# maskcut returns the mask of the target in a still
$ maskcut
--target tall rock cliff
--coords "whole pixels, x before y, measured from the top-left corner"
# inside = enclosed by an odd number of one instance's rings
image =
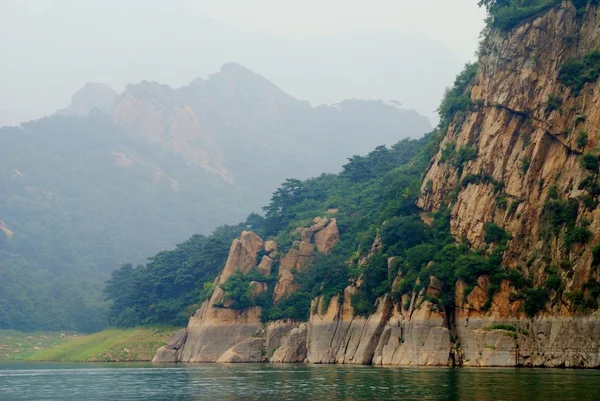
[[[475,248],[489,252],[486,237],[491,229],[505,230],[509,239],[502,264],[528,278],[539,291],[549,294],[539,300],[541,311],[524,332],[530,335],[514,334],[514,345],[505,338],[494,337],[481,326],[503,327],[488,323],[496,318],[520,322],[509,328],[517,333],[525,318],[522,301],[514,284],[505,280],[493,297],[487,295],[490,284],[488,278],[480,278],[476,287],[464,301],[457,290],[456,337],[462,346],[462,363],[476,365],[597,366],[599,362],[598,346],[600,339],[596,333],[600,327],[593,293],[598,277],[597,262],[593,256],[598,239],[600,219],[597,198],[597,148],[600,138],[597,128],[600,122],[600,88],[592,74],[581,78],[580,88],[570,82],[570,65],[583,66],[573,74],[585,74],[584,70],[597,68],[592,60],[600,43],[598,6],[592,5],[577,9],[573,2],[565,1],[539,16],[507,32],[494,28],[484,41],[477,70],[470,89],[471,109],[453,115],[439,151],[425,177],[418,206],[429,212],[447,208],[451,210],[451,231],[455,238]],[[476,352],[472,349],[474,344],[485,347]]]
[[[596,173],[586,169],[582,162],[584,155],[596,155],[600,137],[600,109],[598,102],[600,87],[596,82],[585,85],[579,94],[561,82],[559,76],[564,65],[572,59],[580,60],[600,46],[599,16],[597,6],[590,6],[584,14],[578,13],[571,2],[563,2],[540,17],[509,32],[492,31],[486,39],[478,70],[471,89],[473,109],[453,119],[436,157],[424,180],[419,205],[424,211],[434,211],[447,206],[451,207],[451,230],[456,239],[464,239],[476,249],[485,246],[486,225],[494,223],[504,228],[512,236],[503,262],[514,269],[521,268],[540,286],[544,283],[551,269],[557,270],[566,283],[565,293],[581,290],[589,278],[598,278],[591,248],[600,241],[598,236],[600,220],[595,191],[585,180],[596,180]],[[476,154],[460,166],[445,156],[469,148]],[[556,295],[552,309],[557,313],[568,313],[572,306],[565,296]]]

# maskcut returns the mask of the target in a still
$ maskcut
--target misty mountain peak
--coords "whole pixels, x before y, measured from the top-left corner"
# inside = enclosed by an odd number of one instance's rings
[[[205,82],[205,79],[199,77],[195,79],[187,86],[192,87],[200,87],[204,86]]]
[[[73,95],[69,106],[58,111],[57,114],[84,115],[89,114],[92,110],[97,109],[105,113],[109,113],[115,100],[119,94],[106,84],[88,82]]]
[[[236,75],[241,74],[254,75],[258,75],[249,69],[238,63],[234,62],[229,62],[222,65],[220,73],[224,74],[232,74]]]

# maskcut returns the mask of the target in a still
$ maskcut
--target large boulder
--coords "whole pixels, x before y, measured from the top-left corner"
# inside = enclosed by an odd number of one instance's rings
[[[308,327],[306,323],[301,323],[298,328],[293,328],[281,341],[281,345],[273,354],[269,360],[272,363],[303,363],[307,356],[307,329]]]
[[[187,338],[188,330],[185,328],[178,331],[168,340],[166,345],[158,349],[152,361],[154,363],[174,363],[178,362],[179,358],[179,351],[184,345]]]
[[[327,217],[315,217],[317,218],[313,219],[312,225],[309,229],[313,232],[317,232],[323,230],[330,221]]]
[[[178,350],[182,348],[185,343],[187,336],[188,332],[187,328],[183,328],[185,329],[182,329],[177,332],[169,339],[167,347],[174,350]]]
[[[269,240],[270,241],[266,241],[265,244],[264,249],[265,247],[265,252],[269,255],[276,251],[277,249],[277,245],[275,241]]]
[[[331,219],[325,227],[314,234],[313,239],[315,245],[320,253],[326,254],[330,252],[333,247],[339,242],[340,238],[339,231],[337,225],[336,219]]]
[[[263,248],[264,242],[258,235],[253,232],[247,231],[243,231],[239,239],[234,239],[230,249],[227,261],[220,278],[219,283],[225,283],[228,278],[238,270],[245,274],[253,268],[256,264],[258,252]]]
[[[265,255],[258,266],[258,272],[264,276],[266,277],[270,276],[273,263],[273,259],[270,257]]]
[[[153,359],[152,358],[152,363],[174,363],[178,362],[179,356],[179,352],[176,350],[167,346],[162,346],[164,347],[159,348],[156,353]]]
[[[235,345],[226,351],[216,362],[219,363],[244,363],[261,362],[262,360],[263,341],[259,338],[249,338]]]

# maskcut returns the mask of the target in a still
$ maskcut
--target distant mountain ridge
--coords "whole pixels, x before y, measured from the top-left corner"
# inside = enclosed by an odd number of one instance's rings
[[[0,328],[70,330],[95,330],[103,326],[102,307],[99,293],[104,279],[123,262],[142,262],[145,256],[173,246],[195,233],[209,234],[217,225],[240,222],[251,212],[260,210],[280,183],[288,177],[305,178],[339,170],[347,158],[357,153],[366,153],[377,145],[394,143],[404,137],[420,136],[431,128],[428,120],[416,113],[379,101],[347,100],[333,106],[313,107],[287,94],[268,80],[237,64],[227,64],[217,73],[178,89],[152,82],[129,85],[120,95],[105,85],[89,83],[74,95],[71,104],[54,115],[16,127],[0,128],[0,215],[3,223],[0,233],[0,276],[6,278],[0,285]]]
[[[414,111],[405,110],[377,101],[346,100],[333,106],[312,107],[306,102],[297,100],[266,79],[238,64],[228,63],[217,73],[206,79],[196,79],[190,85],[177,89],[151,82],[129,85],[116,101],[112,111],[113,122],[132,135],[140,136],[181,156],[187,163],[222,176],[225,180],[234,182],[247,179],[248,164],[260,164],[261,160],[246,160],[250,151],[267,152],[269,157],[284,160],[290,167],[284,174],[274,178],[279,182],[283,178],[300,174],[306,177],[339,170],[347,157],[357,153],[362,153],[379,145],[395,143],[399,137],[418,137],[432,129],[429,121]],[[326,150],[328,157],[307,169],[306,162],[319,149]]]
[[[113,123],[128,134],[176,155],[187,164],[216,175],[242,192],[246,200],[251,202],[251,210],[257,210],[266,203],[278,184],[288,177],[306,178],[324,173],[337,172],[350,156],[364,153],[380,145],[391,145],[401,138],[416,138],[431,130],[430,120],[415,111],[401,108],[398,102],[351,99],[332,105],[322,105],[315,107],[288,94],[267,79],[236,63],[227,63],[216,73],[205,79],[197,78],[188,85],[177,89],[155,82],[144,81],[138,84],[130,84],[119,96],[114,96],[112,107],[106,107],[111,92],[101,84],[88,84],[75,95],[69,108],[59,111],[78,114],[80,110],[104,110],[110,114]],[[95,91],[98,105],[93,106],[91,100]],[[246,185],[260,175],[262,180]]]

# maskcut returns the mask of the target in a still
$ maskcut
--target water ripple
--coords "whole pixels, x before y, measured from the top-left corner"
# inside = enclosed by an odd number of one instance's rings
[[[291,400],[472,400],[577,400],[598,399],[596,390],[600,377],[600,371],[588,371],[501,369],[399,368],[381,368],[354,366],[302,365],[178,365],[158,367],[147,364],[78,364],[0,364],[0,401],[23,400],[143,400],[147,401],[162,400]]]

